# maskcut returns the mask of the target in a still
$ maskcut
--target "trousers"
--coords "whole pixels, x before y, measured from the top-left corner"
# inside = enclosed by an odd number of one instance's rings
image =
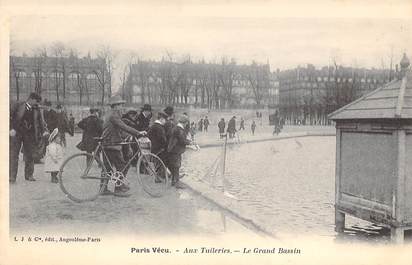
[[[24,134],[18,133],[13,137],[9,137],[10,142],[9,143],[9,156],[10,154],[9,163],[9,179],[15,181],[17,177],[18,170],[19,154],[22,147],[23,147],[23,152],[25,164],[25,169],[24,174],[26,179],[27,179],[33,176],[34,168],[34,162],[33,155],[35,144],[35,139],[34,135],[30,134]]]

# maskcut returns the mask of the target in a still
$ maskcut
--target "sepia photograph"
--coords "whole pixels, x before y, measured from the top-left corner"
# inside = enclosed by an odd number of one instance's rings
[[[1,51],[2,120],[10,124],[2,132],[2,172],[4,176],[1,185],[1,237],[7,248],[0,252],[7,264],[57,264],[63,254],[62,264],[87,263],[111,264],[117,261],[126,264],[251,264],[407,264],[412,242],[412,6],[409,1],[264,1],[148,1],[136,2],[123,0],[115,4],[108,1],[54,3],[44,0],[34,4],[20,0],[0,3]],[[94,250],[102,256],[93,258]]]

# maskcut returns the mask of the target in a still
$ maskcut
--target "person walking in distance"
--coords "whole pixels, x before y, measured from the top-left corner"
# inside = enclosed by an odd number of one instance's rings
[[[229,138],[234,138],[236,131],[236,116],[234,116],[229,120],[227,128],[227,132],[229,133]]]
[[[245,122],[242,116],[241,118],[239,132],[241,130],[245,130]]]
[[[75,119],[72,113],[70,113],[69,118],[69,125],[72,137],[74,135],[75,125]]]
[[[64,147],[62,146],[62,142],[60,134],[57,127],[50,135],[48,139],[49,143],[46,150],[46,155],[44,169],[45,173],[50,172],[51,176],[51,182],[54,183],[58,183],[58,179],[57,176],[64,157]]]
[[[256,127],[256,124],[254,120],[253,119],[251,126],[252,135],[254,135]]]
[[[182,115],[179,119],[177,125],[173,128],[171,137],[168,143],[167,152],[168,150],[168,163],[172,176],[172,185],[178,189],[185,188],[179,183],[180,175],[180,169],[181,165],[182,155],[185,151],[187,145],[191,144],[191,141],[187,139],[187,136],[184,129],[186,125],[189,121],[188,116]]]
[[[198,123],[198,129],[201,133],[203,131],[203,127],[204,123],[203,118],[201,118]]]
[[[16,182],[20,149],[23,148],[23,152],[25,161],[25,168],[24,172],[26,181],[36,181],[33,176],[34,168],[34,162],[33,155],[34,149],[43,136],[47,136],[48,132],[46,124],[43,118],[38,105],[41,101],[41,96],[36,93],[31,93],[26,101],[27,102],[19,102],[12,104],[10,112],[10,129],[9,133],[10,139],[9,150],[10,154],[9,165],[9,182],[14,183]]]
[[[224,118],[221,118],[221,119],[218,124],[219,132],[221,140],[224,136],[225,129],[226,125]]]
[[[203,122],[204,127],[204,131],[207,132],[208,131],[208,127],[210,124],[210,120],[209,122],[208,116],[205,116],[205,118]]]

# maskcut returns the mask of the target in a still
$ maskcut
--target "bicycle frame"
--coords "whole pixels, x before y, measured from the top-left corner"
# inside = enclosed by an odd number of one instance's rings
[[[103,157],[108,163],[110,167],[111,171],[113,171],[114,172],[112,164],[105,151],[105,146],[121,146],[126,145],[137,146],[137,152],[130,158],[128,160],[125,166],[120,170],[116,169],[118,171],[122,172],[129,167],[133,160],[137,157],[143,153],[138,142],[136,137],[133,137],[133,141],[122,142],[113,144],[109,144],[105,145],[100,141],[98,141],[98,145],[93,153],[93,158],[97,160],[101,163],[104,168],[105,173],[110,172],[106,168],[105,163],[101,161],[100,157],[100,153],[102,153]],[[94,178],[92,177],[86,177],[90,169],[91,165],[90,163],[85,171],[85,175],[81,177],[84,178]],[[151,172],[156,172],[151,168],[150,168]],[[99,179],[107,179],[105,178],[99,177],[101,178],[96,178]]]

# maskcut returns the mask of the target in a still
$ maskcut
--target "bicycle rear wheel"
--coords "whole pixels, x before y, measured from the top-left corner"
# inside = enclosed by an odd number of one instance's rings
[[[137,167],[136,168],[139,181],[145,191],[150,195],[154,197],[161,197],[164,193],[170,186],[170,176],[167,171],[167,169],[162,160],[157,156],[151,153],[143,153],[140,157],[137,163]]]
[[[98,196],[106,183],[104,182],[105,178],[102,176],[102,172],[105,172],[104,167],[99,159],[96,159],[93,155],[86,153],[79,153],[71,156],[65,160],[60,169],[59,175],[60,181],[60,187],[67,197],[76,202],[82,202],[95,200]]]

